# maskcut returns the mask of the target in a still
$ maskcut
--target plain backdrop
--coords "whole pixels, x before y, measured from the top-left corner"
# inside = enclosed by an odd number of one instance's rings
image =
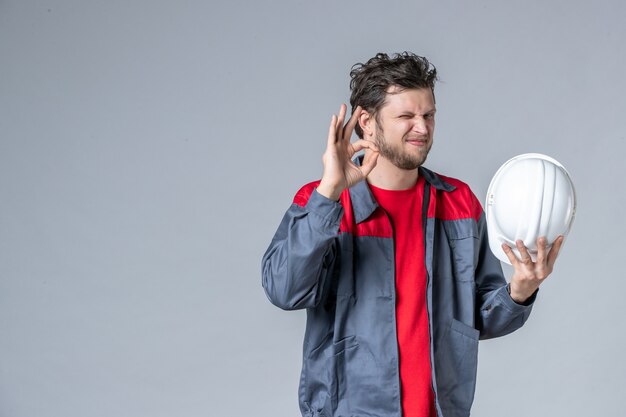
[[[377,53],[409,50],[431,58],[442,78],[436,89],[438,110],[435,141],[426,167],[465,180],[482,201],[492,175],[503,162],[519,153],[540,152],[556,158],[568,169],[576,185],[579,203],[575,223],[553,274],[543,287],[529,322],[513,335],[480,343],[479,374],[473,416],[489,417],[622,415],[626,380],[624,315],[625,197],[623,175],[625,140],[626,4],[620,0],[326,1],[281,0],[257,1],[0,0],[0,417],[223,416],[295,417],[305,313],[280,311],[268,302],[261,287],[260,259],[298,187],[319,177],[329,118],[349,96],[349,69]]]

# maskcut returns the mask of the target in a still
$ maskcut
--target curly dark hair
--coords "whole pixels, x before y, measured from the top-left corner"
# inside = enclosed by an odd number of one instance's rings
[[[384,104],[388,89],[394,85],[402,90],[407,89],[430,88],[434,95],[434,85],[437,78],[436,68],[424,57],[406,51],[401,53],[396,53],[391,57],[384,53],[379,53],[365,63],[357,63],[351,69],[350,75],[351,79],[350,84],[351,93],[350,102],[353,112],[356,107],[360,106],[374,116],[376,121],[380,123],[378,113]],[[354,130],[361,139],[364,133],[357,123]]]

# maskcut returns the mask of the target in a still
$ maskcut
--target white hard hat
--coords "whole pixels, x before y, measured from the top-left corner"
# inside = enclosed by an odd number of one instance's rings
[[[516,240],[521,239],[529,250],[532,260],[536,261],[537,247],[536,242],[539,237],[546,237],[549,248],[559,235],[567,236],[575,216],[576,204],[575,188],[567,171],[559,162],[543,154],[529,153],[514,157],[501,166],[493,178],[488,188],[486,204],[486,217],[490,248],[497,258],[506,263],[511,264],[501,246],[504,242],[510,246],[519,259],[520,255],[515,245]]]

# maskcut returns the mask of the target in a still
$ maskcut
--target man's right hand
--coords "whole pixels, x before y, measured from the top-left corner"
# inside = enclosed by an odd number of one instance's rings
[[[350,139],[354,128],[362,111],[361,106],[357,107],[348,122],[344,125],[346,110],[346,105],[342,104],[338,117],[333,115],[331,121],[328,137],[327,147],[323,155],[323,163],[324,167],[322,179],[317,188],[318,193],[332,200],[338,200],[342,191],[365,179],[375,166],[379,155],[377,147],[373,142],[361,139],[351,143]],[[365,157],[362,166],[357,166],[352,160],[353,155],[362,149],[366,149]]]

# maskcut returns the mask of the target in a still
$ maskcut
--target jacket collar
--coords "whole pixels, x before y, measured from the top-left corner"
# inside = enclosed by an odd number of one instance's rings
[[[379,206],[374,197],[366,181],[361,181],[349,189],[350,196],[355,223],[360,223],[367,219]],[[419,175],[424,177],[425,181],[431,186],[438,190],[448,192],[454,191],[456,187],[443,180],[435,172],[423,167],[418,167]],[[355,158],[354,162],[359,166],[361,165],[363,156]]]

